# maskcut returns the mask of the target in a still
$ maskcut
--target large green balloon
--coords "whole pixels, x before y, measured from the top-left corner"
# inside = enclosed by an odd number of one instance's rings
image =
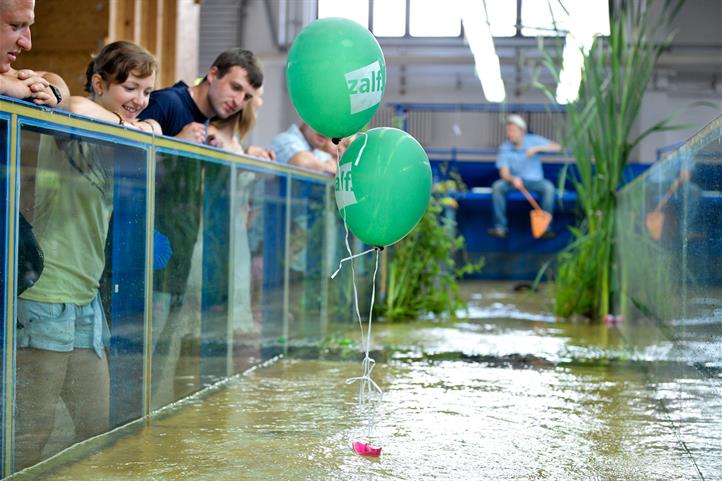
[[[404,131],[392,128],[376,128],[360,135],[348,148],[341,159],[336,178],[335,191],[336,203],[351,232],[366,244],[381,247],[391,245],[405,237],[420,221],[428,206],[432,188],[432,174],[428,158],[422,146],[411,136]]]
[[[301,118],[316,131],[331,138],[341,138],[349,136],[357,132],[368,123],[380,105],[386,87],[386,67],[382,51],[374,36],[365,28],[353,21],[341,18],[327,18],[313,21],[299,34],[293,43],[288,56],[287,71],[287,83],[291,100]]]

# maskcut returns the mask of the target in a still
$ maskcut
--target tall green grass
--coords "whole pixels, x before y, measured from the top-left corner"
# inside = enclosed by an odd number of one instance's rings
[[[564,144],[576,158],[577,172],[572,177],[581,213],[581,223],[573,232],[573,242],[557,257],[558,269],[555,285],[555,312],[560,316],[584,315],[594,319],[603,319],[610,311],[616,284],[615,275],[617,222],[615,218],[616,194],[631,152],[643,139],[655,132],[677,128],[670,123],[670,118],[663,119],[638,135],[632,135],[646,89],[653,76],[658,59],[673,38],[669,28],[685,0],[642,0],[615,2],[611,12],[609,37],[596,39],[589,51],[584,53],[584,70],[577,100],[567,106],[567,123]],[[560,67],[553,58],[547,57],[546,64],[559,80]]]

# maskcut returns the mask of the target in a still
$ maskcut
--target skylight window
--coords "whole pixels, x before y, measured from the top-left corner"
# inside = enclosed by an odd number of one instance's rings
[[[383,0],[374,2],[373,9],[373,32],[376,36],[383,37],[403,37],[406,33],[406,0]]]
[[[369,1],[349,0],[318,0],[318,18],[339,17],[352,20],[367,28],[369,27]]]
[[[369,29],[369,14],[372,18],[371,30],[377,37],[459,37],[461,33],[461,13],[463,9],[484,7],[489,21],[489,29],[493,37],[508,37],[565,36],[571,29],[569,13],[580,2],[597,16],[597,20],[608,22],[608,0],[518,0],[522,10],[518,12],[517,0],[408,0],[408,10],[406,0],[318,0],[318,18],[333,17],[341,17],[353,20]]]
[[[569,29],[569,16],[567,12],[574,0],[526,0],[522,3],[521,16],[521,21],[522,25],[521,34],[524,36],[536,37],[537,36],[564,36]],[[594,3],[592,0],[588,3]]]
[[[461,17],[459,9],[460,4],[460,0],[444,0],[443,7],[440,4],[439,0],[410,0],[409,25],[410,35],[416,37],[458,37],[461,33]]]
[[[516,35],[517,29],[516,30],[517,13],[516,2],[511,2],[508,0],[485,0],[486,10],[490,26],[490,32],[493,37],[512,37]]]

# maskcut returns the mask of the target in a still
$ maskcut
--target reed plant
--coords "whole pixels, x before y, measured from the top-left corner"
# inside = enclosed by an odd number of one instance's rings
[[[655,132],[677,128],[671,124],[670,118],[663,119],[638,135],[634,135],[636,122],[648,84],[653,77],[657,61],[672,39],[671,24],[685,0],[612,1],[609,36],[597,38],[584,54],[583,71],[578,98],[567,106],[567,120],[564,144],[576,158],[576,169],[569,171],[576,193],[582,221],[573,231],[573,241],[558,255],[555,288],[555,312],[562,317],[581,315],[600,320],[610,313],[615,287],[615,238],[617,231],[615,212],[617,201],[616,192],[623,181],[623,173],[633,149],[645,138]],[[560,70],[557,60],[548,56],[545,61],[558,82]],[[559,185],[564,183],[563,175]]]
[[[483,265],[483,259],[475,263],[463,259],[457,263],[457,257],[464,255],[465,239],[456,233],[456,222],[452,213],[457,208],[456,200],[442,191],[447,190],[454,190],[456,183],[452,180],[435,186],[435,193],[423,218],[409,235],[390,248],[389,274],[386,284],[382,289],[383,294],[377,307],[380,315],[388,321],[400,321],[424,318],[431,314],[444,317],[455,317],[458,310],[465,308],[466,304],[460,292],[459,282],[463,276],[480,270]]]

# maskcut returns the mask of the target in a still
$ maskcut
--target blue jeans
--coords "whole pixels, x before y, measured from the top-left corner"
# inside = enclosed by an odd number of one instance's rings
[[[494,215],[494,226],[505,231],[508,230],[508,225],[506,213],[506,195],[509,191],[516,190],[515,186],[504,180],[500,179],[492,184],[492,196]],[[524,180],[524,185],[529,192],[537,193],[542,197],[541,208],[552,215],[554,206],[554,187],[552,183],[544,178],[540,180],[534,181]]]

